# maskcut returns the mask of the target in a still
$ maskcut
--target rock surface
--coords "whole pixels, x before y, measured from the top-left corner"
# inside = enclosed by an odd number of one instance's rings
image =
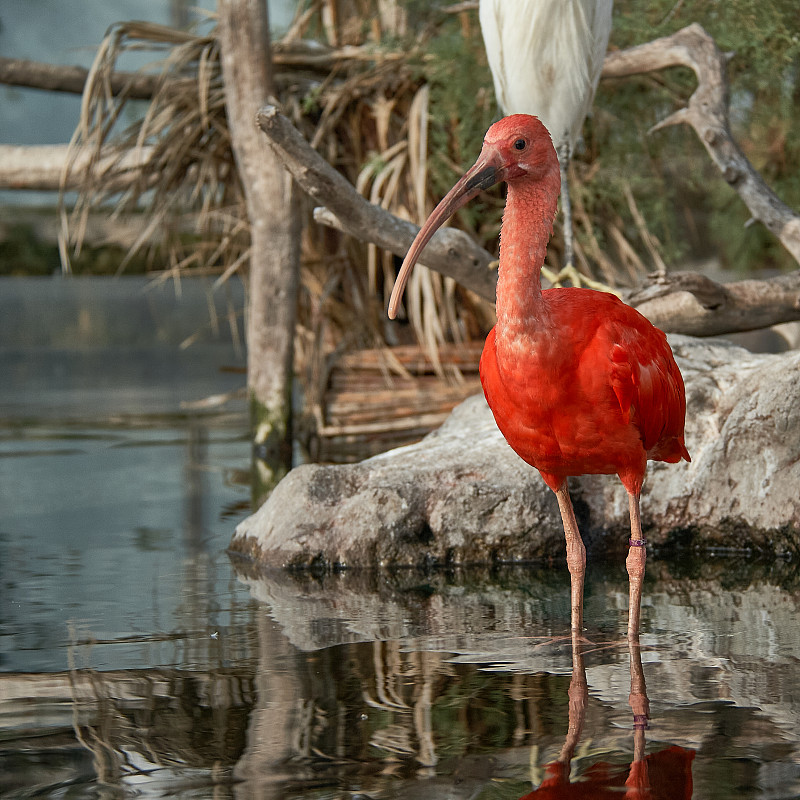
[[[535,470],[523,462],[504,441],[482,396],[475,396],[457,407],[442,427],[417,444],[400,448],[351,466],[304,465],[295,469],[281,482],[261,508],[237,527],[230,548],[264,565],[297,567],[386,566],[511,562],[563,557],[563,532],[555,498]],[[800,352],[758,356],[720,340],[701,340],[676,336],[669,338],[687,386],[686,443],[694,461],[673,466],[651,461],[642,497],[642,525],[651,544],[696,545],[800,554]],[[616,476],[584,476],[570,481],[573,502],[588,550],[599,544],[619,550],[627,544],[627,496]]]

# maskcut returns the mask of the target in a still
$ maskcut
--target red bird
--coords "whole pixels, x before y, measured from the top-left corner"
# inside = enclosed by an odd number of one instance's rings
[[[692,765],[695,755],[694,751],[674,745],[635,761],[627,767],[602,762],[589,767],[576,782],[570,782],[569,769],[571,765],[557,762],[547,765],[545,779],[538,788],[518,799],[521,800],[645,800],[691,800],[693,792]]]
[[[581,631],[585,552],[567,488],[567,477],[588,474],[617,474],[628,492],[631,523],[630,548],[626,563],[630,581],[629,637],[638,633],[645,550],[639,515],[639,499],[648,459],[672,463],[691,459],[684,443],[685,396],[683,381],[664,334],[638,312],[610,294],[579,288],[553,288],[542,292],[540,274],[552,230],[560,186],[559,164],[549,133],[537,117],[521,114],[502,118],[487,131],[479,158],[432,212],[410,248],[397,279],[389,306],[389,317],[394,318],[408,277],[421,252],[441,224],[481,191],[504,180],[509,186],[502,226],[496,305],[498,322],[487,337],[479,366],[484,393],[500,430],[514,451],[538,470],[557,497],[566,536],[567,561],[571,576],[572,631]]]

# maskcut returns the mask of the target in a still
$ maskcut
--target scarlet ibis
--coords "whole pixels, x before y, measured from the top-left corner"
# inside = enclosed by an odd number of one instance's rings
[[[617,474],[628,492],[631,526],[630,547],[626,562],[630,585],[628,636],[638,635],[645,550],[638,503],[648,459],[673,463],[691,459],[684,443],[685,396],[682,378],[664,333],[613,295],[584,288],[554,288],[542,291],[540,277],[556,210],[560,183],[559,162],[548,131],[535,116],[517,114],[497,121],[487,132],[479,158],[435,208],[419,232],[405,258],[392,293],[388,313],[394,319],[406,281],[423,248],[444,220],[483,190],[503,180],[509,185],[502,225],[496,304],[497,322],[486,339],[480,362],[481,385],[500,431],[517,454],[538,469],[546,483],[556,494],[566,537],[567,562],[571,576],[571,630],[581,632],[585,552],[568,491],[567,477],[588,474]]]
[[[523,796],[519,800],[632,800],[636,798],[652,800],[691,800],[693,791],[691,766],[696,752],[675,745],[645,756],[646,741],[645,734],[649,717],[649,706],[638,638],[629,639],[631,678],[629,701],[633,714],[633,759],[629,766],[600,762],[583,769],[579,780],[573,783],[570,776],[573,757],[580,740],[585,720],[588,701],[588,687],[584,662],[577,637],[573,631],[572,642],[573,670],[568,692],[568,730],[558,758],[545,767],[545,778],[537,789]]]
[[[567,174],[569,163],[586,116],[591,107],[602,68],[612,25],[613,0],[480,0],[479,18],[498,103],[505,114],[527,113],[538,116],[552,136],[560,160],[562,193],[561,198],[564,220],[564,268],[554,280],[570,277],[574,284],[582,278],[573,267],[573,227]],[[596,285],[584,277],[583,282]]]

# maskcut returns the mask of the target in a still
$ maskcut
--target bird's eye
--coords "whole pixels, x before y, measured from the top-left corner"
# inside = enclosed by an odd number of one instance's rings
[[[516,150],[521,151],[525,149],[527,145],[526,139],[520,138],[513,143],[513,146]]]

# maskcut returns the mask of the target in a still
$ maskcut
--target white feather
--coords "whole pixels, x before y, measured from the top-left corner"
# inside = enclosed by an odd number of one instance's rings
[[[505,114],[522,113],[534,114],[547,126],[556,147],[566,143],[572,151],[594,97],[610,35],[613,0],[480,0],[480,21],[498,102]]]

